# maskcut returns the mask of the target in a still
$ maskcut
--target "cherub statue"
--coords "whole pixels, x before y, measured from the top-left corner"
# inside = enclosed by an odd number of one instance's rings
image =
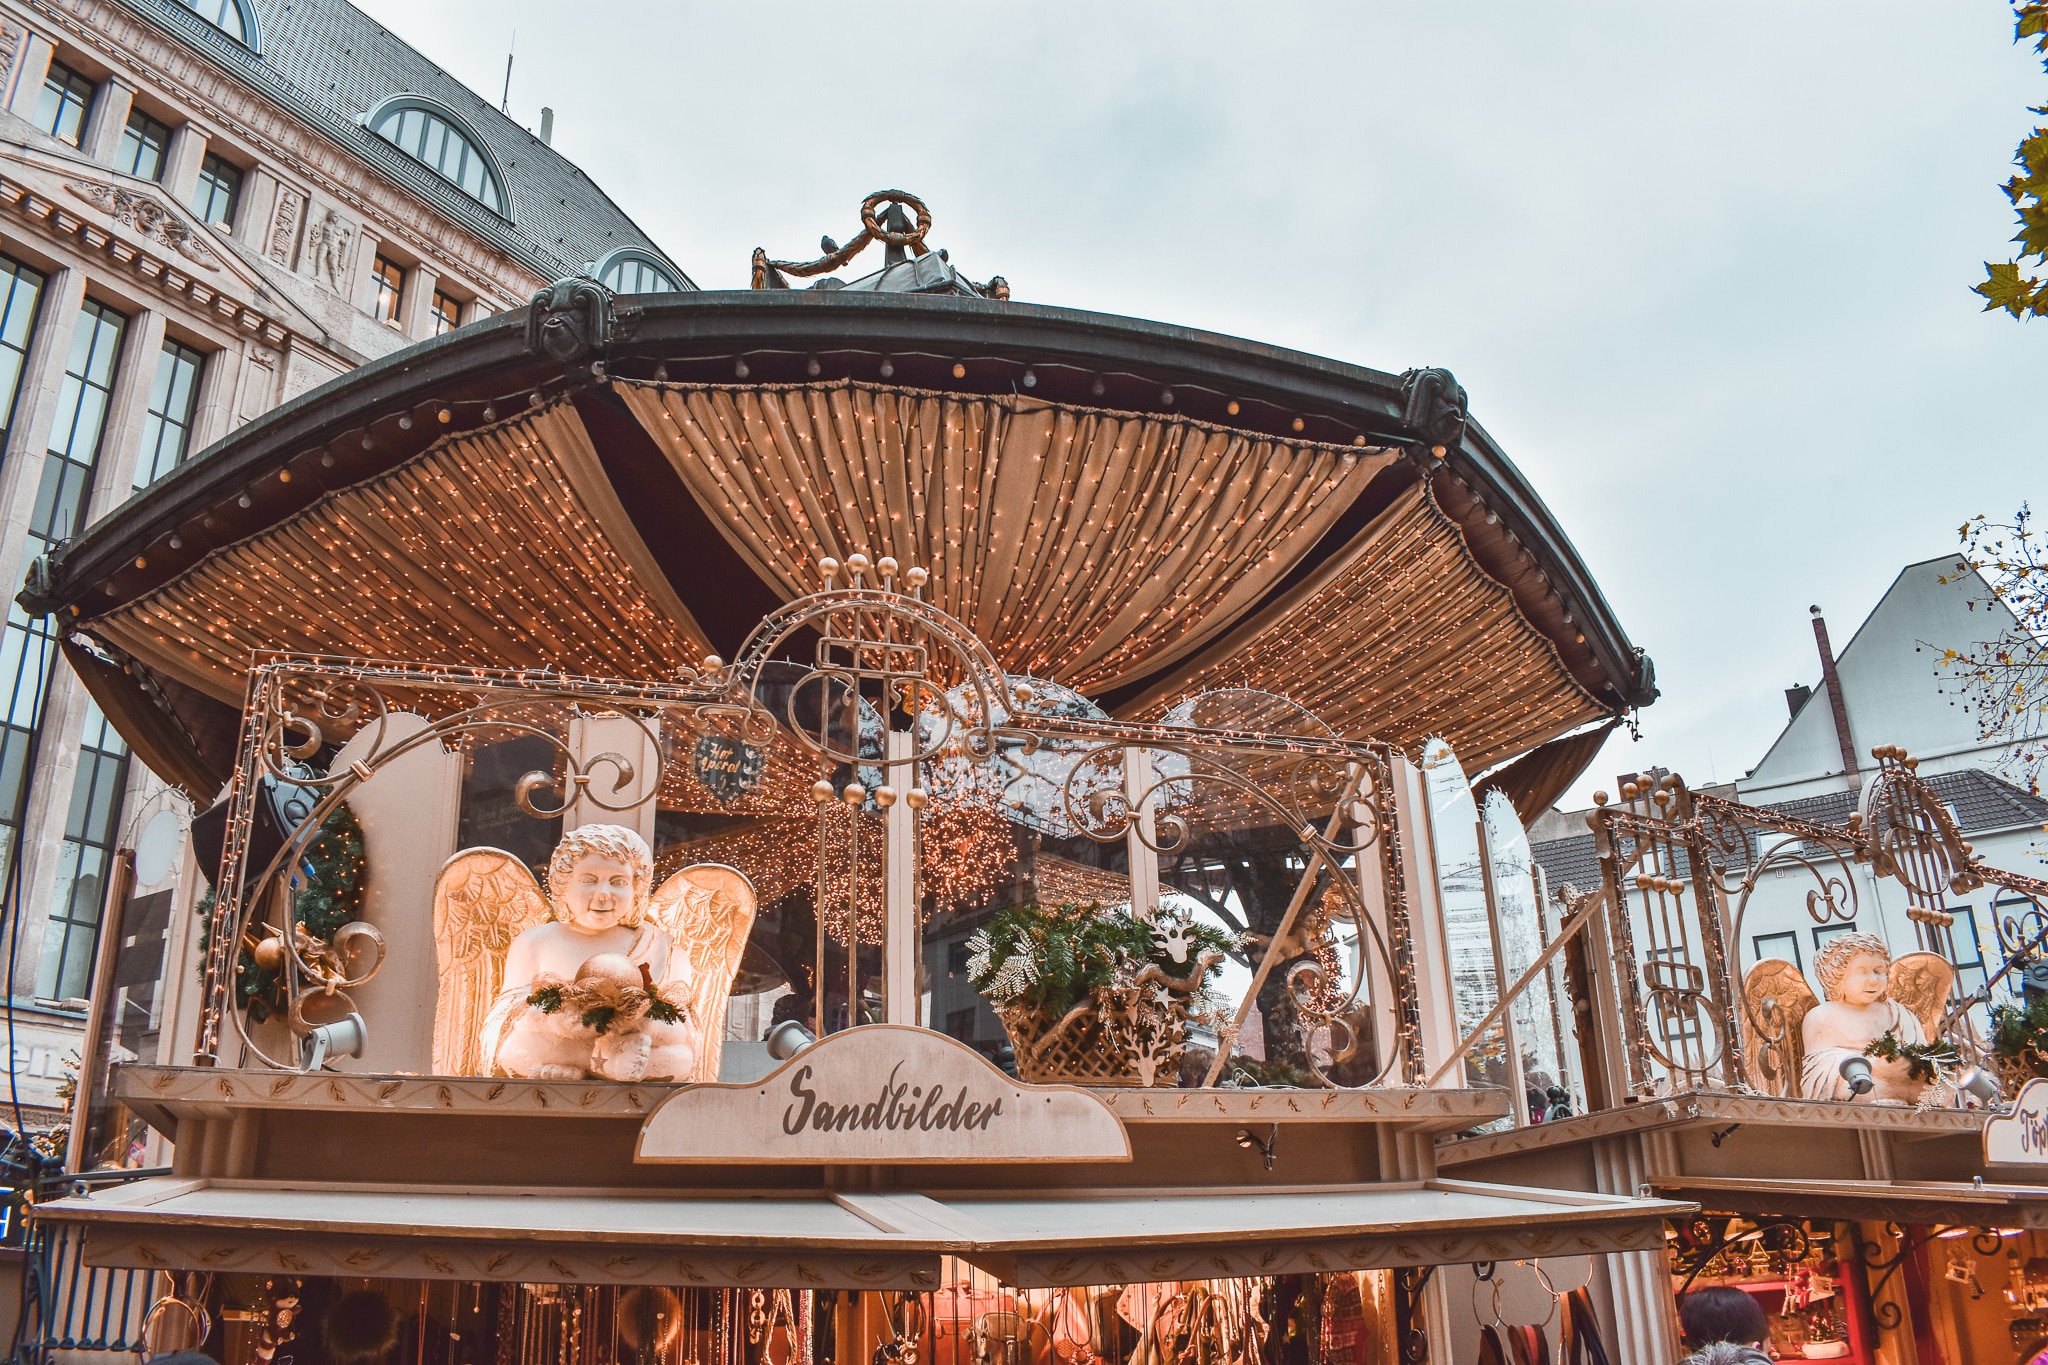
[[[510,854],[487,848],[464,850],[446,864],[435,886],[435,929],[441,981],[435,1021],[434,1066],[438,1074],[505,1074],[557,1080],[592,1076],[620,1080],[715,1080],[724,1003],[754,918],[755,898],[746,877],[731,868],[706,863],[683,869],[650,895],[651,855],[638,833],[618,825],[586,825],[566,833],[549,860],[546,897],[526,867]]]
[[[1865,1050],[1888,1035],[1900,1047],[1924,1046],[1936,1031],[1955,975],[1953,965],[1936,953],[1917,952],[1893,961],[1886,943],[1874,935],[1846,931],[1831,938],[1815,956],[1814,967],[1827,1000],[1818,1002],[1795,964],[1779,959],[1761,961],[1746,975],[1745,994],[1752,1037],[1749,1052],[1752,1074],[1761,1076],[1767,1069],[1798,1076],[1798,1095],[1821,1100],[1916,1103],[1929,1083],[1911,1076],[1911,1058],[1871,1055]],[[1869,1061],[1872,1088],[1857,1096],[1841,1068],[1852,1057]]]

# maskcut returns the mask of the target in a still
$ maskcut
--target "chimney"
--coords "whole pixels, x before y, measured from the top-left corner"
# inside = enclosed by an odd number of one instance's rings
[[[1823,669],[1822,684],[1828,693],[1844,774],[1852,788],[1860,786],[1860,776],[1846,703],[1822,610],[1817,604],[1810,608],[1814,633]]]
[[[1804,684],[1784,689],[1784,693],[1790,716],[1796,718],[1800,709],[1811,697],[1812,689]]]
[[[551,145],[554,120],[554,112],[551,107],[543,107],[541,111],[540,134],[540,140],[546,145]]]

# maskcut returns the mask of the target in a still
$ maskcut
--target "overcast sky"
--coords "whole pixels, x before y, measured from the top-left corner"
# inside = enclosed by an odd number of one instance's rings
[[[552,105],[556,140],[704,288],[744,287],[751,249],[805,259],[822,233],[851,236],[861,196],[887,186],[920,193],[935,213],[934,242],[975,278],[1005,274],[1018,298],[1205,327],[1389,370],[1442,364],[1574,540],[1632,639],[1654,657],[1664,698],[1643,714],[1643,742],[1612,741],[1573,797],[1658,762],[1701,784],[1753,767],[1784,722],[1783,688],[1819,678],[1806,606],[1823,605],[1839,648],[1903,565],[1952,551],[1960,521],[2048,494],[2042,415],[2048,327],[1981,313],[1969,289],[2014,230],[2000,184],[2048,80],[2013,35],[2004,2],[1465,5],[1120,3],[887,7],[525,0],[366,0],[381,21],[495,101],[516,26],[511,112],[529,127]]]

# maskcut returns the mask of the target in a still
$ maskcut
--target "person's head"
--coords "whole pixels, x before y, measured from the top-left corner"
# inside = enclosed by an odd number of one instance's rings
[[[1711,1286],[1689,1292],[1681,1301],[1679,1312],[1682,1333],[1689,1348],[1696,1349],[1717,1342],[1730,1342],[1758,1347],[1769,1339],[1768,1319],[1761,1305],[1741,1289],[1730,1286]]]
[[[1885,996],[1890,958],[1888,946],[1882,939],[1870,934],[1852,932],[1835,935],[1816,953],[1814,965],[1828,1000],[1857,1006],[1874,1004]]]
[[[596,932],[619,925],[636,928],[644,918],[651,886],[652,860],[647,845],[637,832],[619,825],[590,824],[565,833],[552,854],[548,868],[548,889],[557,919],[585,932]]]

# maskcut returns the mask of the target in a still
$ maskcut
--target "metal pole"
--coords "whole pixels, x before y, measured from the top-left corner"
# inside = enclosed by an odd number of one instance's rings
[[[77,1173],[83,1169],[87,1126],[106,1052],[103,1041],[121,943],[125,906],[134,886],[135,856],[133,849],[121,848],[114,853],[99,928],[85,1030],[80,1046],[80,1059],[65,1158],[66,1171]]]
[[[891,1024],[919,1024],[918,960],[919,945],[916,846],[918,813],[905,798],[916,783],[914,732],[890,728],[885,735],[888,782],[896,791],[895,799],[884,811],[886,836],[885,869],[884,1019]]]

